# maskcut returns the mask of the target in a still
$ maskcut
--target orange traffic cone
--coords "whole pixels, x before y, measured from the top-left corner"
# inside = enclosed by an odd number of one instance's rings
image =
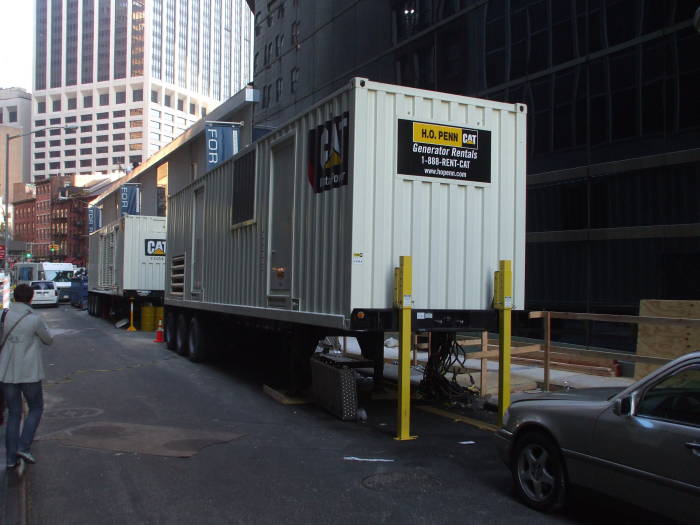
[[[158,322],[156,333],[156,337],[153,342],[160,343],[164,343],[165,341],[164,337],[163,322],[164,321],[160,320]]]

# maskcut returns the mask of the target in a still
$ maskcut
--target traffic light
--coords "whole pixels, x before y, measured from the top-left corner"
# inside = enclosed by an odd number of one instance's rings
[[[26,252],[25,257],[26,255],[27,260],[28,259],[32,257],[32,253],[30,252]]]

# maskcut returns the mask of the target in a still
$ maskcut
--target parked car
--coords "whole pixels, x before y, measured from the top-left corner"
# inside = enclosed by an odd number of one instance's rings
[[[58,305],[58,298],[54,282],[50,281],[32,281],[30,285],[34,291],[34,295],[31,302],[32,306],[47,305],[57,307]]]
[[[499,453],[512,472],[516,494],[528,506],[545,511],[561,507],[571,484],[596,490],[683,522],[697,523],[700,506],[700,351],[681,357],[665,365],[641,380],[624,389],[588,389],[545,393],[514,401],[507,412],[503,426],[497,433]]]

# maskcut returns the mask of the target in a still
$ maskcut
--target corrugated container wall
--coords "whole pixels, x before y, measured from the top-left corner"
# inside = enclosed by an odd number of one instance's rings
[[[523,308],[524,294],[524,232],[525,232],[525,107],[352,79],[351,85],[169,197],[168,265],[173,258],[185,258],[184,286],[178,286],[168,266],[165,303],[344,328],[353,309],[391,309],[393,295],[393,270],[402,254],[413,256],[413,299],[415,309],[491,309],[493,271],[497,270],[499,259],[512,259],[514,268],[514,307]],[[405,120],[490,131],[490,182],[398,174],[397,160],[411,148],[398,129]],[[338,146],[346,171],[338,181],[313,172],[314,144],[322,135],[327,140],[322,145]],[[240,189],[235,177],[247,177],[249,166],[254,166],[254,209],[248,221],[239,216],[245,185]],[[324,130],[336,130],[326,136]]]

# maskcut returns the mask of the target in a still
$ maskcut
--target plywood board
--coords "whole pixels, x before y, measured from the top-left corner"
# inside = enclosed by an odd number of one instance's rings
[[[700,328],[688,326],[670,326],[650,324],[642,324],[638,326],[637,345],[637,355],[659,357],[673,359],[700,349]],[[639,316],[662,317],[670,317],[692,319],[700,319],[700,301],[660,300],[641,300]],[[657,365],[637,363],[635,367],[635,380],[643,377],[658,367]]]

